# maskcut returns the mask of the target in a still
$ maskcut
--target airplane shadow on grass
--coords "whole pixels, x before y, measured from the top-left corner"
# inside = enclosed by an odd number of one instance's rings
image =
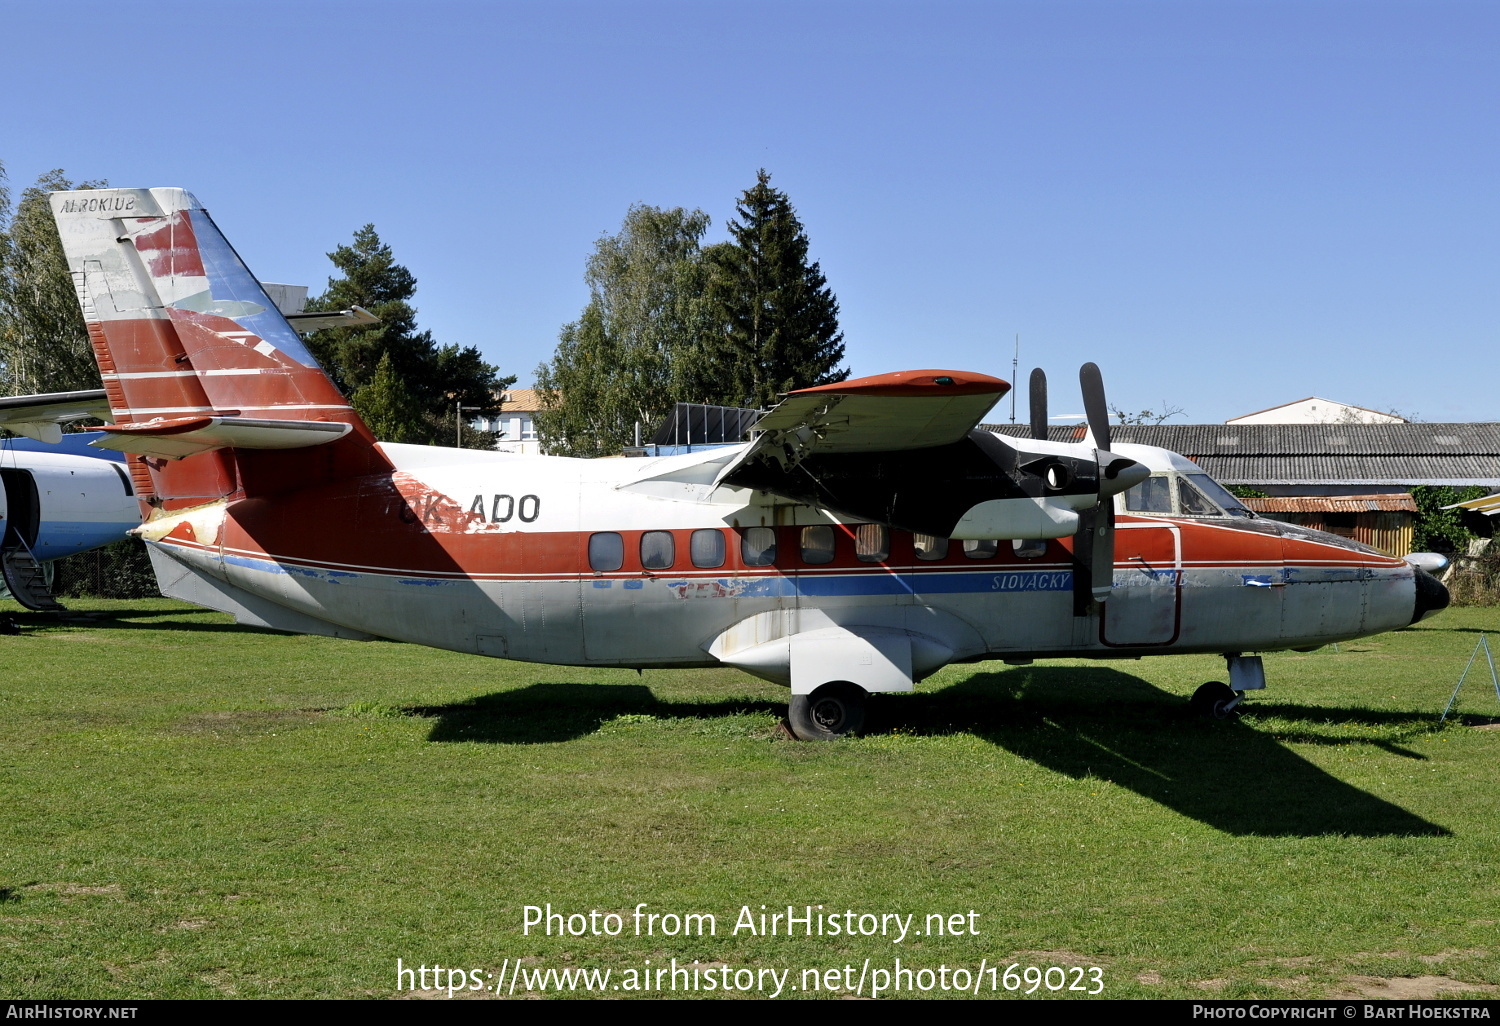
[[[213,611],[204,609],[118,609],[116,610],[80,612],[65,611],[60,613],[40,612],[0,612],[0,621],[9,620],[25,635],[39,629],[62,627],[159,631],[168,627],[175,631],[222,634],[263,634],[287,636],[287,632],[236,623],[201,622],[187,617]]]
[[[428,740],[483,742],[511,744],[555,743],[573,740],[596,732],[604,724],[624,715],[644,715],[661,719],[684,718],[713,719],[742,713],[782,715],[785,704],[747,698],[708,703],[662,701],[645,685],[605,685],[570,683],[540,683],[513,690],[491,694],[464,703],[403,709],[407,714],[437,718]]]
[[[1128,674],[1102,667],[1050,667],[976,675],[944,691],[914,695],[888,705],[871,703],[866,732],[896,730],[918,734],[971,733],[1034,763],[1071,777],[1104,779],[1229,834],[1263,836],[1448,836],[1450,831],[1340,780],[1289,749],[1284,742],[1328,745],[1373,744],[1406,759],[1425,760],[1425,756],[1392,742],[1352,738],[1337,725],[1381,723],[1397,726],[1400,737],[1427,732],[1432,718],[1381,710],[1257,702],[1246,703],[1254,715],[1292,721],[1275,735],[1242,720],[1211,723],[1189,712],[1183,699]]]
[[[1072,777],[1105,780],[1229,834],[1259,836],[1449,836],[1448,830],[1339,779],[1290,750],[1284,742],[1320,745],[1373,744],[1396,756],[1420,761],[1426,757],[1388,740],[1352,738],[1339,724],[1396,726],[1398,739],[1427,732],[1432,719],[1417,713],[1262,702],[1249,706],[1258,715],[1287,722],[1276,736],[1245,721],[1207,722],[1188,714],[1184,700],[1131,675],[1107,668],[1047,667],[977,675],[941,691],[873,698],[868,705],[865,735],[900,733],[931,736],[968,733],[1050,770]],[[709,719],[743,713],[782,716],[785,704],[752,698],[706,703],[661,701],[647,687],[549,683],[488,695],[466,703],[406,709],[407,713],[436,718],[429,740],[516,744],[562,742],[586,736],[622,714]]]

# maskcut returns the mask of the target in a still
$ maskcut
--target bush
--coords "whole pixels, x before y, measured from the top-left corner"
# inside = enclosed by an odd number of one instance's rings
[[[54,594],[63,597],[142,598],[160,596],[157,583],[144,543],[133,537],[103,547],[54,561]]]
[[[1488,489],[1476,486],[1461,488],[1441,486],[1414,486],[1410,491],[1418,510],[1412,543],[1413,551],[1426,551],[1448,553],[1463,552],[1476,536],[1462,525],[1461,511],[1441,507],[1487,495]]]

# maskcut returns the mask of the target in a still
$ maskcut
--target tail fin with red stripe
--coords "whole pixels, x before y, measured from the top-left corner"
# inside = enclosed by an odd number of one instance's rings
[[[180,188],[91,190],[53,193],[50,200],[114,418],[101,445],[131,453],[132,472],[156,505],[174,509],[222,498],[257,495],[385,469],[389,466],[366,427],[194,197]]]

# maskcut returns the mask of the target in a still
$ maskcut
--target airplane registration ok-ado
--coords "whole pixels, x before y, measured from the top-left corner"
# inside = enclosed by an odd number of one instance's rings
[[[122,451],[147,520],[137,530],[148,546],[163,593],[233,614],[240,623],[353,639],[384,638],[515,660],[620,668],[733,666],[790,688],[789,726],[801,739],[830,739],[860,730],[869,693],[902,691],[953,661],[1224,653],[1229,683],[1208,682],[1192,700],[1208,716],[1230,716],[1246,690],[1265,687],[1260,652],[1310,648],[1407,626],[1448,604],[1444,586],[1416,565],[1339,537],[1256,517],[1191,461],[1163,449],[1112,443],[1101,376],[1091,363],[1080,374],[1090,431],[1081,443],[1047,441],[1045,379],[1032,375],[1031,439],[976,429],[1010,385],[989,375],[935,369],[892,373],[795,391],[757,421],[747,443],[657,458],[591,460],[379,443],[191,194],[177,188],[60,191],[50,198],[112,411],[98,446]]]

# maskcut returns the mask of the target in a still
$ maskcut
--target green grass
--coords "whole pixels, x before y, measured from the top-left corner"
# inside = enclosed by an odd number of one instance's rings
[[[1481,631],[1500,628],[1496,610],[1454,609],[1416,628],[1313,653],[1267,656],[1270,689],[1251,698],[1239,722],[1210,725],[1185,716],[1183,698],[1223,669],[1217,657],[950,667],[909,695],[873,699],[865,738],[823,745],[787,741],[775,730],[787,693],[729,670],[632,673],[507,663],[401,645],[278,635],[165,600],[74,602],[93,618],[16,617],[27,629],[0,639],[0,995],[11,997],[392,996],[396,960],[498,971],[506,958],[530,957],[529,966],[637,967],[671,960],[792,969],[879,965],[1100,965],[1108,996],[1311,997],[1339,991],[1350,977],[1444,976],[1476,986],[1500,985],[1500,731],[1477,729],[1500,715],[1483,661],[1464,689],[1460,724],[1435,723]],[[739,906],[823,904],[829,911],[978,914],[979,935],[906,939],[730,936]],[[602,937],[521,936],[522,905],[548,903],[567,911],[714,912],[720,921],[714,938]]]

